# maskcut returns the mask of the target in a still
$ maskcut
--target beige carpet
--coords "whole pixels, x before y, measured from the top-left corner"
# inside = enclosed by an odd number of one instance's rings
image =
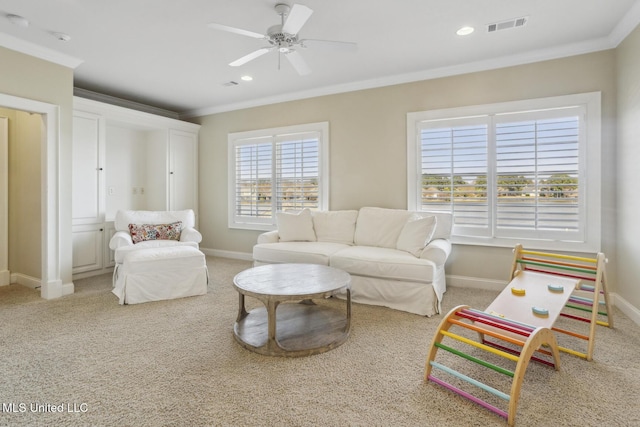
[[[274,358],[255,354],[240,347],[231,335],[239,298],[230,283],[236,273],[251,266],[249,262],[208,257],[212,282],[207,296],[121,307],[111,292],[110,275],[76,281],[76,294],[48,302],[39,297],[39,292],[17,285],[0,287],[0,425],[176,426],[505,426],[504,419],[432,383],[423,382],[424,363],[428,347],[441,316],[427,318],[379,307],[354,304],[351,336],[347,342],[331,352],[304,358]],[[640,328],[616,310],[616,329],[598,328],[593,363],[563,353],[561,372],[533,362],[527,370],[515,424],[522,426],[640,426]],[[444,311],[462,303],[484,309],[497,293],[449,287],[444,299]],[[488,382],[498,374],[484,374],[484,367],[466,373]],[[344,302],[329,300],[322,304],[340,304]],[[63,413],[51,412],[62,404]]]

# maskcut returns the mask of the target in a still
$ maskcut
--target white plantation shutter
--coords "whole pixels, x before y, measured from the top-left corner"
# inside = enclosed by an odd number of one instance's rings
[[[577,107],[564,109],[496,116],[496,188],[497,194],[496,217],[496,234],[506,236],[525,236],[537,238],[560,238],[575,239],[582,238],[581,215],[583,205],[581,193],[579,149],[582,108]]]
[[[272,144],[269,137],[260,140],[238,143],[235,147],[235,216],[239,217],[262,218],[271,218],[272,214],[271,194],[272,166]]]
[[[413,210],[450,212],[453,216],[453,239],[455,243],[509,246],[520,243],[530,247],[591,252],[600,250],[601,210],[601,168],[599,160],[601,149],[601,113],[599,92],[413,113],[407,114],[407,165],[408,209]]]
[[[328,123],[315,124],[230,134],[229,139],[229,178],[230,182],[229,209],[229,227],[268,230],[276,227],[276,213],[290,209],[327,209],[328,173]]]
[[[277,210],[282,211],[288,209],[318,209],[319,147],[319,132],[313,132],[299,135],[291,135],[279,137],[276,146],[276,166]]]
[[[421,183],[420,210],[433,211],[447,211],[453,213],[458,231],[465,229],[466,233],[477,235],[488,235],[490,224],[489,209],[487,196],[486,179],[488,164],[488,116],[477,118],[465,118],[443,121],[431,121],[423,122],[419,126],[421,161]]]

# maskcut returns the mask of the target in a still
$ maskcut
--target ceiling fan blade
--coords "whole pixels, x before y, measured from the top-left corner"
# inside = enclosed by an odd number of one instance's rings
[[[313,10],[306,6],[298,4],[294,4],[290,11],[286,20],[282,28],[282,32],[295,35],[297,34],[309,18],[313,12]]]
[[[302,56],[296,51],[291,51],[285,54],[285,55],[288,60],[296,71],[297,71],[299,75],[307,75],[311,73],[311,70],[306,62]]]
[[[267,53],[273,49],[271,48],[261,48],[242,57],[228,64],[231,66],[237,67],[242,65]]]
[[[208,27],[214,29],[228,32],[232,33],[260,39],[266,39],[265,35],[246,30],[241,29],[220,24],[214,23],[210,23],[212,24],[208,24]]]
[[[347,52],[353,52],[357,51],[358,47],[357,43],[350,42],[334,41],[327,40],[309,39],[299,40],[304,47],[311,47],[315,49],[318,48],[336,50]]]

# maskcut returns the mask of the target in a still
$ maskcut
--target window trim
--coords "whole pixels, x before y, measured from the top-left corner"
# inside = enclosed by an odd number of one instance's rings
[[[287,135],[314,132],[320,133],[319,144],[318,210],[329,210],[329,122],[323,122],[313,123],[238,132],[228,134],[228,210],[228,228],[233,229],[240,229],[264,231],[276,230],[277,226],[275,214],[270,218],[256,219],[256,221],[239,221],[235,214],[236,189],[235,150],[236,145],[248,143],[248,140],[271,138],[273,144],[280,138]]]
[[[586,181],[583,185],[585,193],[584,228],[585,242],[558,240],[501,237],[455,236],[456,227],[454,223],[452,234],[452,242],[456,244],[504,247],[512,247],[518,242],[527,247],[548,250],[560,250],[578,252],[598,252],[601,248],[601,154],[602,150],[601,123],[601,92],[596,92],[586,93],[461,107],[407,113],[407,205],[409,210],[420,210],[419,193],[421,178],[419,161],[421,156],[418,127],[420,122],[428,120],[444,120],[456,118],[471,118],[479,116],[514,113],[575,106],[583,106],[585,110],[585,119],[582,125],[586,131],[584,142],[580,148],[580,156],[587,155],[580,161],[579,174]],[[489,168],[495,168],[494,159],[490,159]],[[494,209],[495,201],[491,200],[490,208]]]

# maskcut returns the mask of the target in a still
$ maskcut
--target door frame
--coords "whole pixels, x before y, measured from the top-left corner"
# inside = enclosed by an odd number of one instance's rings
[[[59,125],[59,106],[0,93],[0,106],[8,108],[41,114],[43,128],[41,146],[41,228],[42,232],[41,245],[41,297],[48,299],[60,297],[64,294],[61,276],[61,250],[60,245],[61,223],[60,218],[59,155],[60,136]]]

